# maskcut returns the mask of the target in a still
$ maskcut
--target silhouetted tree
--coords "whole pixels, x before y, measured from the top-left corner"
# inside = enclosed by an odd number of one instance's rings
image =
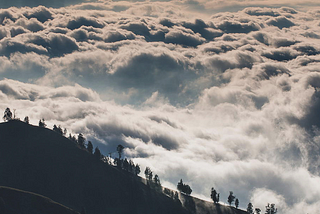
[[[44,127],[45,128],[47,126],[45,122],[44,118],[43,118],[39,120],[39,127]]]
[[[212,187],[211,192],[211,199],[212,199],[214,203],[218,203],[218,194],[216,190]]]
[[[192,190],[189,185],[184,184],[181,178],[180,181],[178,183],[177,187],[178,191],[179,191],[188,195],[190,195],[192,191]]]
[[[70,134],[69,133],[69,138],[68,136],[69,140],[70,140],[75,143],[77,143],[77,141],[76,137]]]
[[[183,188],[183,184],[184,185],[182,180],[181,178],[177,185],[177,190],[180,192],[182,192]]]
[[[88,151],[91,155],[93,152],[93,145],[91,141],[88,141],[87,148]]]
[[[231,206],[231,205],[235,199],[235,196],[234,196],[232,191],[230,191],[228,198],[228,202],[230,206]]]
[[[149,180],[149,175],[151,174],[152,176],[152,172],[150,168],[148,167],[147,166],[144,172],[146,179]]]
[[[261,213],[261,209],[259,208],[255,208],[255,210],[256,214],[260,214]]]
[[[65,128],[63,132],[63,136],[66,136],[67,134],[67,129]]]
[[[135,166],[133,161],[131,160],[128,161],[129,163],[128,171],[131,173],[134,173],[134,170]]]
[[[153,181],[155,188],[157,191],[161,191],[162,189],[160,180],[158,175],[156,174],[153,179]]]
[[[27,124],[29,124],[29,117],[27,115],[24,119],[24,122]]]
[[[68,139],[72,141],[73,142],[77,143],[77,138],[76,140],[75,136],[72,136],[70,133]]]
[[[123,162],[123,169],[126,171],[128,171],[129,167],[129,163],[126,157]]]
[[[239,206],[239,202],[238,198],[236,198],[235,203],[235,207],[238,208]]]
[[[249,214],[253,214],[253,206],[251,202],[250,202],[247,207],[247,213]]]
[[[117,151],[119,155],[119,159],[121,159],[121,156],[124,148],[120,143],[117,147]]]
[[[148,176],[148,180],[151,181],[152,181],[153,176],[153,172],[151,171],[150,171]]]
[[[135,170],[135,175],[141,174],[140,173],[141,169],[140,171],[140,166],[137,164],[136,163]]]
[[[183,192],[188,195],[190,195],[192,192],[192,190],[190,186],[185,184],[184,184],[183,189],[182,193]]]
[[[10,109],[11,108],[6,108],[4,114],[3,118],[5,122],[8,121],[12,120],[12,113]]]
[[[82,133],[79,133],[78,136],[78,140],[77,141],[81,148],[82,146],[84,149],[85,145],[85,139]]]
[[[54,131],[62,135],[63,135],[63,132],[61,126],[58,126],[58,128],[55,124],[53,127],[53,131]]]
[[[275,204],[271,204],[271,206],[268,202],[268,206],[267,204],[265,214],[276,214],[277,213],[277,209],[275,208]]]
[[[99,160],[101,160],[102,155],[98,147],[95,148],[94,156]]]
[[[220,193],[218,193],[217,198],[217,203],[219,203]]]

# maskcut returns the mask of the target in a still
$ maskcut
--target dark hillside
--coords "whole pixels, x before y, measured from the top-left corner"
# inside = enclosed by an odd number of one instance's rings
[[[188,205],[190,210],[194,209],[191,207],[194,207],[197,213],[202,214],[247,214],[247,212],[242,210],[237,209],[234,207],[227,206],[219,204],[215,204],[211,202],[206,201],[196,198],[189,196],[181,195],[183,196],[180,196],[182,203],[187,205],[188,208]]]
[[[137,179],[122,172],[97,160],[86,151],[81,149],[74,143],[59,134],[48,129],[30,125],[19,121],[12,121],[0,124],[0,185],[19,189],[36,193],[50,198],[66,206],[79,211],[85,206],[87,213],[101,214],[110,213],[188,213],[169,198],[164,195],[150,189]]]
[[[79,214],[79,213],[53,201],[50,199],[37,194],[32,193],[11,188],[5,187],[0,187],[0,213],[3,214]]]
[[[207,207],[202,205],[200,200],[191,198],[188,202],[187,210],[167,196],[150,188],[143,183],[140,178],[124,172],[106,164],[98,160],[93,156],[73,142],[53,131],[45,128],[29,125],[20,121],[8,121],[10,122],[0,124],[0,185],[19,189],[36,193],[49,198],[75,210],[79,211],[84,207],[88,214],[97,214],[116,213],[123,214],[128,213],[132,214],[137,213],[141,214],[146,213],[158,214],[157,213],[173,214],[194,213],[196,209],[199,213],[228,214],[234,213],[233,209],[221,205],[223,212],[218,212],[215,206],[211,203],[212,207]],[[240,214],[242,211],[236,210]]]

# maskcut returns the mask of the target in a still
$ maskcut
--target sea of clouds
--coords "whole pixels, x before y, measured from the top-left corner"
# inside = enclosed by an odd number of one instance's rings
[[[66,7],[52,8],[42,6],[0,9],[0,109],[16,109],[16,115],[22,119],[28,115],[32,124],[37,124],[40,118],[44,118],[50,129],[56,123],[73,134],[82,133],[105,153],[114,152],[118,143],[125,146],[124,155],[141,165],[142,172],[147,165],[159,176],[163,185],[174,188],[181,177],[193,190],[193,195],[209,199],[211,186],[220,192],[220,200],[225,203],[230,190],[240,199],[240,207],[245,208],[249,202],[262,209],[268,203],[275,203],[281,213],[317,213],[320,206],[320,34],[320,10],[299,10],[287,7],[272,8],[260,7],[250,7],[250,1],[234,1],[234,5],[244,8],[237,12],[209,13],[215,10],[212,1],[200,1],[142,2],[88,2]],[[229,1],[219,5],[222,12],[233,5]],[[289,1],[293,4],[300,1]],[[196,15],[200,10],[204,13]]]

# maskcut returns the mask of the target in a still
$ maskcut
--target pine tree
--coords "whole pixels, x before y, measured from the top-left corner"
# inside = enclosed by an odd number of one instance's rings
[[[261,213],[261,209],[259,208],[255,208],[255,210],[256,214],[260,214]]]
[[[144,172],[146,179],[149,180],[149,178],[150,172],[152,176],[152,172],[150,168],[148,167],[147,166]]]
[[[230,206],[231,206],[231,205],[235,199],[235,196],[233,196],[233,192],[231,190],[228,197],[228,202]]]
[[[6,108],[4,114],[3,119],[5,120],[3,121],[8,121],[12,120],[12,113],[10,109],[11,108]]]
[[[129,163],[126,157],[123,162],[123,169],[126,171],[128,171],[129,167]]]
[[[117,151],[119,155],[119,159],[121,160],[122,153],[124,148],[120,143],[117,147]]]
[[[93,145],[91,141],[88,141],[87,149],[90,154],[94,153],[93,152]]]
[[[183,192],[188,195],[190,195],[192,192],[192,190],[190,186],[185,184],[183,186]]]
[[[62,129],[60,125],[57,127],[55,124],[53,127],[53,131],[54,131],[62,135],[63,135],[63,133]]]
[[[216,190],[212,187],[211,192],[211,198],[215,204],[216,203],[218,202],[218,198],[217,195],[218,195]]]
[[[253,206],[251,202],[250,202],[247,207],[247,213],[249,214],[253,214]]]
[[[153,176],[153,172],[151,170],[148,175],[148,180],[151,181],[152,181]]]
[[[184,186],[182,179],[178,182],[177,186],[177,190],[181,192],[182,192],[183,188],[183,184]]]
[[[101,160],[102,155],[98,147],[95,148],[94,156],[99,160]]]
[[[24,122],[27,124],[29,124],[29,117],[27,115],[24,119]]]
[[[236,198],[235,203],[236,208],[240,207],[239,206],[239,202],[238,198]]]
[[[135,166],[133,161],[131,160],[129,160],[129,166],[128,170],[130,173],[134,173],[134,170]]]
[[[277,213],[277,209],[275,208],[275,204],[271,204],[271,206],[268,202],[268,206],[267,204],[265,214],[276,214]]]
[[[79,133],[78,136],[78,140],[77,141],[80,146],[80,147],[84,148],[85,146],[85,139],[82,133]]]
[[[137,165],[136,163],[135,169],[135,173],[136,175],[140,174],[140,170],[141,172],[140,167],[138,164]]]
[[[158,175],[156,174],[153,179],[154,186],[157,191],[161,191],[162,189],[160,180]]]
[[[41,127],[45,128],[47,126],[45,122],[44,118],[43,118],[39,120],[39,127]]]

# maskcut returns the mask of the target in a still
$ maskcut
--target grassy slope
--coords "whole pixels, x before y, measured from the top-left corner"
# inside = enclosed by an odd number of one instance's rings
[[[204,202],[198,199],[188,199],[188,211],[163,194],[157,192],[151,189],[142,182],[140,178],[128,175],[122,171],[107,165],[96,159],[86,151],[80,148],[74,143],[49,129],[28,125],[19,121],[10,121],[9,123],[0,123],[0,185],[19,189],[37,193],[50,198],[66,206],[76,210],[81,210],[82,206],[86,208],[88,214],[124,213],[156,213],[177,214],[192,213],[197,209],[197,213],[226,214],[240,214],[244,212],[229,207],[221,206],[216,207],[212,203]],[[181,197],[183,203],[186,197]]]

